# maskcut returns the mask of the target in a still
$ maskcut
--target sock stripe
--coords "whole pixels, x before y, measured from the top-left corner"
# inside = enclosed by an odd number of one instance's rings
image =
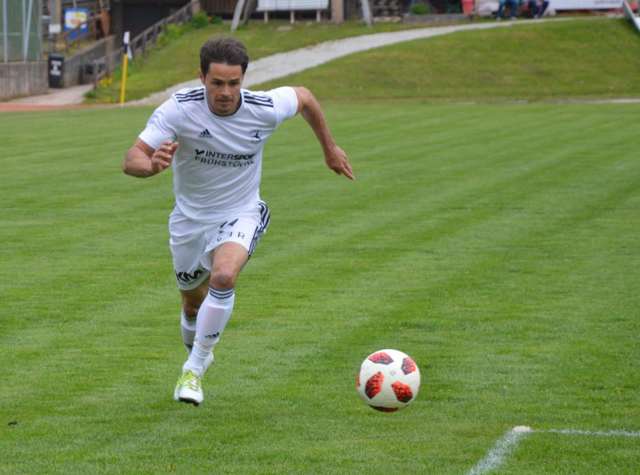
[[[226,299],[232,297],[234,294],[234,288],[227,290],[219,290],[212,287],[210,287],[209,290],[209,294],[213,297],[219,299]]]

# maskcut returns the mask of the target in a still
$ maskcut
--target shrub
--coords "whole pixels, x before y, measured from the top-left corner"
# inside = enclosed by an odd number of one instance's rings
[[[196,13],[193,18],[193,26],[197,29],[203,28],[209,25],[209,18],[206,12],[201,11],[197,13]]]
[[[420,3],[415,3],[411,8],[411,14],[416,15],[428,15],[430,12],[429,8],[427,5]]]

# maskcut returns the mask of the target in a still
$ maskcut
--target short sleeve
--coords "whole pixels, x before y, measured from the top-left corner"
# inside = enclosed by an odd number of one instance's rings
[[[294,89],[290,87],[281,87],[269,91],[265,94],[273,98],[276,116],[276,127],[280,125],[285,120],[292,118],[296,115],[298,107],[298,102],[297,95]]]
[[[169,140],[176,141],[181,125],[181,111],[173,98],[171,98],[157,108],[149,119],[145,129],[138,137],[153,148],[156,149],[160,147],[164,141]]]

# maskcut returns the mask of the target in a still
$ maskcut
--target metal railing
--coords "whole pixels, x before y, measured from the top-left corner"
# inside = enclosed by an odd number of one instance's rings
[[[109,0],[98,2],[90,0],[76,0],[76,3],[87,10],[88,14],[87,20],[72,29],[59,34],[50,34],[43,39],[43,43],[49,46],[43,51],[45,54],[52,53],[68,53],[71,48],[85,40],[89,40],[94,41],[100,38],[101,30],[97,27],[102,20],[101,15],[108,10]],[[52,19],[51,15],[43,15],[42,20],[43,32],[47,31]],[[63,6],[72,3],[68,0],[63,0]],[[81,30],[87,27],[87,32],[83,34]]]
[[[138,35],[129,43],[132,56],[134,57],[140,54],[144,55],[149,46],[156,45],[160,36],[169,34],[169,25],[173,24],[177,26],[183,25],[193,20],[195,5],[200,3],[200,0],[194,0],[168,17],[167,17],[148,28]],[[92,69],[94,90],[98,89],[99,81],[105,77],[110,77],[112,71],[121,64],[125,53],[124,46],[101,58],[91,61]]]
[[[49,39],[49,53],[68,53],[71,48],[85,40],[96,40],[98,31],[97,24],[100,18],[94,17],[78,25],[74,28],[66,31]],[[81,32],[86,27],[86,33]]]

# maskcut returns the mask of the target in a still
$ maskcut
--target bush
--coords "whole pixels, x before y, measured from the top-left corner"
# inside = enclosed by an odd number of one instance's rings
[[[167,34],[161,34],[158,38],[157,44],[159,48],[163,48],[168,45],[172,41],[177,39],[186,31],[185,25],[178,26],[174,24],[168,24],[168,30]]]
[[[209,18],[206,12],[201,11],[197,13],[196,13],[193,18],[193,26],[197,29],[203,28],[209,25]]]
[[[411,14],[416,15],[428,15],[430,12],[429,8],[427,5],[420,3],[415,3],[411,8]]]

